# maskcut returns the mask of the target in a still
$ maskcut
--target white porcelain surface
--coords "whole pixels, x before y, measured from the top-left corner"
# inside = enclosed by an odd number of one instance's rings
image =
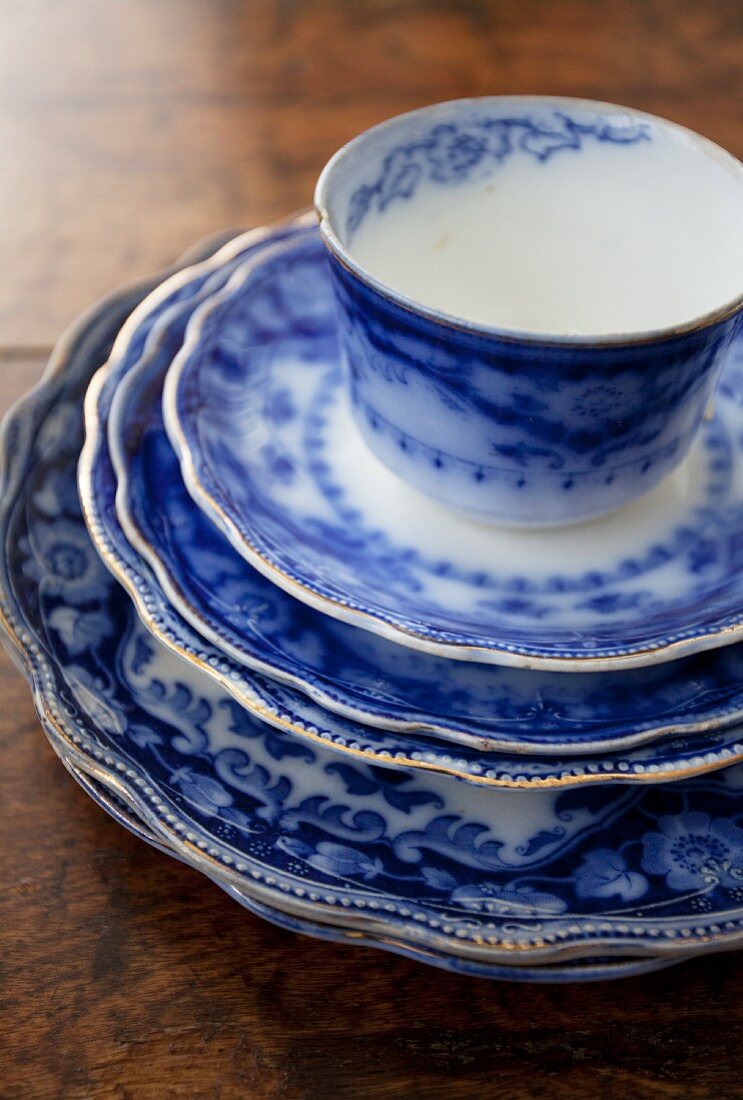
[[[555,157],[546,162],[527,155],[505,159],[494,179],[468,180],[452,191],[430,185],[412,202],[390,205],[382,215],[364,221],[352,243],[352,254],[373,276],[408,297],[467,320],[538,333],[594,335],[670,327],[709,311],[740,293],[743,282],[743,184],[726,163],[702,154],[698,145],[671,130],[629,148],[606,142],[586,145],[578,156]]]

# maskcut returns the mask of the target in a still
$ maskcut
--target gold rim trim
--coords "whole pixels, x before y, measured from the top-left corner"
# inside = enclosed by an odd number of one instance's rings
[[[604,746],[595,741],[575,756],[589,758],[604,752],[612,754],[637,749],[668,738],[731,730],[743,724],[743,711],[739,708],[729,713],[724,713],[713,719],[700,719],[687,725],[671,724],[650,729],[630,736],[629,740],[618,738]],[[452,737],[449,728],[418,721],[400,722],[390,725],[366,721],[363,716],[366,712],[358,708],[347,707],[343,712],[332,707],[334,700],[319,689],[308,689],[301,677],[277,673],[269,663],[259,668],[256,661],[256,667],[244,662],[245,668],[296,688],[316,703],[334,714],[374,729],[399,732],[403,735],[414,733],[435,738]],[[137,537],[132,548],[147,555],[149,564],[164,590],[169,587],[177,591],[177,599],[189,607],[188,616],[176,606],[175,610],[212,644],[219,648],[222,642],[217,631],[190,603],[153,544],[145,536],[135,518],[127,509],[127,522]],[[556,752],[553,744],[546,742],[531,742],[529,751],[519,752],[513,748],[511,742],[503,741],[489,745],[472,743],[477,735],[468,735],[469,740],[449,740],[453,752],[460,746],[482,752],[501,753],[515,757],[570,755],[570,748]],[[225,655],[239,664],[243,664],[239,657],[232,657],[226,651]],[[128,532],[124,529],[124,537],[131,543]],[[167,584],[158,576],[158,572],[167,578]],[[165,590],[166,601],[173,603]],[[198,625],[191,623],[190,616]]]

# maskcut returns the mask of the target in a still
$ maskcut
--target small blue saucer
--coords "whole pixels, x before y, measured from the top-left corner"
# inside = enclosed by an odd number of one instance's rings
[[[743,635],[743,341],[735,345],[718,389],[715,418],[704,426],[690,454],[677,471],[649,494],[618,512],[588,523],[544,532],[505,530],[477,523],[437,505],[394,476],[368,451],[353,422],[338,354],[335,309],[323,248],[313,228],[246,261],[224,288],[199,306],[189,324],[185,344],[168,374],[163,400],[166,428],[181,461],[184,480],[193,497],[249,563],[300,600],[332,616],[419,650],[443,656],[500,664],[579,671],[646,665],[733,642]]]

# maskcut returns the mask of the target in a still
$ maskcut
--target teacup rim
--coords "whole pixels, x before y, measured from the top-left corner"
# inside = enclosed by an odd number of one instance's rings
[[[743,163],[726,149],[690,128],[652,113],[612,102],[578,97],[532,94],[524,94],[472,96],[440,101],[394,115],[364,130],[345,143],[329,158],[318,177],[314,193],[314,204],[322,240],[338,263],[378,295],[405,311],[455,331],[505,342],[525,345],[582,349],[622,347],[668,341],[702,332],[735,317],[743,308],[743,290],[734,298],[685,322],[643,330],[594,334],[540,332],[470,320],[431,306],[398,291],[371,273],[355,258],[336,233],[327,204],[329,181],[338,165],[371,136],[414,116],[423,115],[445,108],[463,107],[491,102],[501,105],[508,103],[570,107],[610,114],[621,114],[671,131],[712,159],[728,165],[743,183]]]

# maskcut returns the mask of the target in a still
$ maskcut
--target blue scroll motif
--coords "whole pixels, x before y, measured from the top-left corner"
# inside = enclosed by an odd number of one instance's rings
[[[470,179],[475,173],[491,172],[504,160],[514,155],[525,154],[538,162],[545,162],[563,151],[579,151],[587,140],[623,145],[651,140],[649,124],[645,122],[617,125],[601,118],[593,122],[579,122],[557,109],[551,116],[500,118],[469,121],[465,124],[441,123],[434,126],[426,137],[399,145],[385,156],[380,174],[374,182],[360,185],[351,196],[346,223],[346,231],[349,241],[372,209],[382,213],[392,202],[410,199],[424,180],[443,185],[454,185]]]

